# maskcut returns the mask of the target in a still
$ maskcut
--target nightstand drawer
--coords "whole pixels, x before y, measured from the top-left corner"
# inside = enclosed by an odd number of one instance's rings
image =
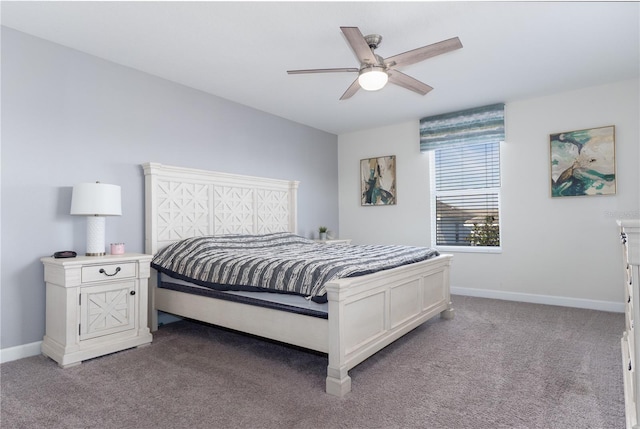
[[[134,278],[136,275],[136,262],[124,262],[126,263],[107,264],[84,266],[82,268],[81,278],[82,283],[130,278]]]

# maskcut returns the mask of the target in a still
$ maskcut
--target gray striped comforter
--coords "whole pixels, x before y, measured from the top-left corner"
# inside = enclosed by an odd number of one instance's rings
[[[243,287],[247,286],[265,288],[269,290],[315,297],[325,295],[325,283],[334,279],[363,275],[425,260],[438,255],[435,249],[417,247],[376,245],[329,245],[318,243],[290,233],[276,233],[263,235],[226,235],[189,238],[173,244],[157,253],[152,262],[152,267],[173,277],[189,280],[201,285],[223,285]]]

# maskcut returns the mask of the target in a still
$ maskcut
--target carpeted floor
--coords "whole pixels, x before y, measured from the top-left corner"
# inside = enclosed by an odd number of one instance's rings
[[[434,318],[350,371],[354,390],[342,400],[324,394],[326,356],[196,323],[184,321],[164,326],[155,335],[151,346],[107,355],[68,369],[60,369],[54,362],[40,355],[0,365],[1,398],[0,421],[1,428],[407,428],[496,429],[500,428],[601,429],[625,428],[620,339],[625,324],[622,314],[455,296],[456,318],[450,321]]]

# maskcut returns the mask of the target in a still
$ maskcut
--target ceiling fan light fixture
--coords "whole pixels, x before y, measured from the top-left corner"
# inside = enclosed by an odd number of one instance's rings
[[[362,68],[359,73],[358,82],[361,88],[368,91],[376,91],[381,89],[385,86],[388,81],[388,75],[383,67],[377,66]]]

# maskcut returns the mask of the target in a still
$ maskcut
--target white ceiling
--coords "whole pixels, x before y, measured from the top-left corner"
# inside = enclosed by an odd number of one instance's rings
[[[640,2],[228,2],[1,2],[1,19],[3,25],[245,105],[336,134],[413,120],[429,115],[498,102],[507,102],[638,77],[640,73]],[[337,100],[356,77],[356,73],[288,75],[287,69],[358,67],[358,63],[341,32],[339,26],[358,26],[363,34],[378,33],[384,38],[377,52],[383,58],[458,35],[464,48],[400,69],[405,73],[435,88],[424,97],[392,84],[377,92],[361,91],[346,101]]]

